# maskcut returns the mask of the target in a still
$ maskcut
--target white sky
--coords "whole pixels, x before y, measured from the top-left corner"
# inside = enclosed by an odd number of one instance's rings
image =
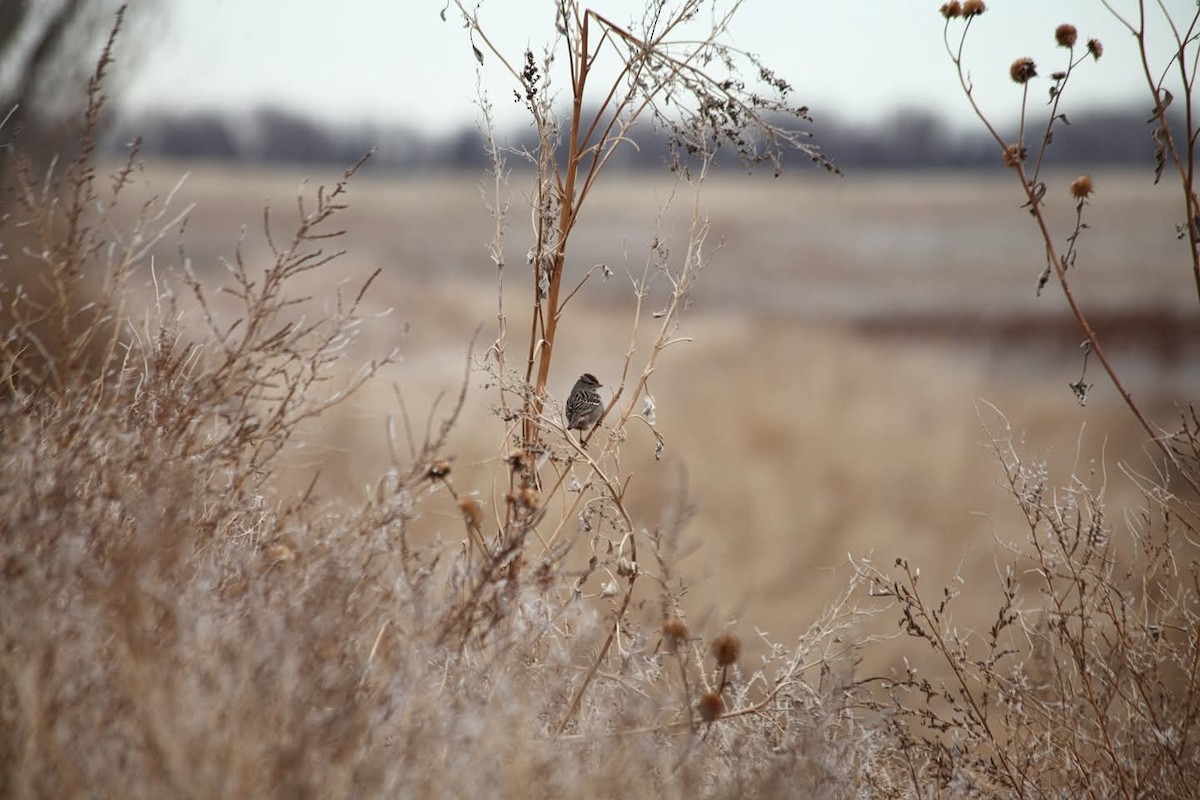
[[[406,123],[429,132],[445,131],[475,121],[476,65],[467,37],[451,6],[445,23],[439,18],[442,0],[169,0],[167,14],[152,30],[156,43],[135,59],[136,75],[128,82],[126,99],[134,109],[146,107],[238,109],[265,103],[281,105],[319,117]],[[898,108],[929,107],[957,124],[969,125],[972,119],[943,46],[940,0],[747,0],[732,28],[732,43],[756,53],[797,89],[793,100],[810,105],[814,113],[871,121]],[[982,103],[1001,120],[1015,113],[1021,90],[1008,79],[1008,66],[1016,56],[1032,56],[1042,77],[1064,66],[1067,51],[1054,47],[1053,30],[1062,21],[1077,25],[1081,41],[1094,36],[1104,42],[1104,57],[1073,75],[1068,110],[1086,105],[1114,106],[1130,100],[1151,107],[1136,71],[1134,40],[1096,0],[988,0],[988,11],[974,23],[966,57]],[[484,0],[480,13],[488,30],[516,62],[527,45],[539,52],[552,37],[553,0]],[[501,125],[522,120],[500,68],[489,58],[483,72]],[[633,0],[593,0],[587,5],[624,24],[642,4]],[[1195,10],[1194,0],[1163,0],[1183,23]],[[1153,44],[1163,63],[1170,44],[1160,28]],[[1117,7],[1135,14],[1135,0],[1113,0]],[[1048,80],[1038,78],[1037,97],[1044,98]]]

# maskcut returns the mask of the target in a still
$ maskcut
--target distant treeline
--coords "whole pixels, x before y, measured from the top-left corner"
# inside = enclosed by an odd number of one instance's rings
[[[451,134],[434,136],[407,127],[378,124],[345,125],[327,122],[279,108],[265,108],[241,115],[205,111],[180,113],[157,112],[123,120],[108,140],[114,153],[140,135],[145,154],[159,157],[267,164],[321,163],[346,165],[373,148],[378,148],[370,167],[377,170],[406,171],[477,169],[487,163],[482,134],[471,126]],[[901,110],[870,124],[851,123],[831,117],[818,118],[810,127],[814,141],[843,168],[884,168],[905,169],[986,166],[999,163],[998,147],[985,132],[958,130],[933,113],[922,110]],[[1154,158],[1153,125],[1147,125],[1145,112],[1126,110],[1093,111],[1070,116],[1069,125],[1057,124],[1047,160],[1049,164],[1151,164]],[[613,161],[627,169],[660,168],[669,154],[666,135],[645,124],[632,133],[640,148],[626,147]],[[531,128],[498,131],[497,140],[507,147],[534,149],[537,140]],[[1033,132],[1026,139],[1036,141],[1041,132]]]

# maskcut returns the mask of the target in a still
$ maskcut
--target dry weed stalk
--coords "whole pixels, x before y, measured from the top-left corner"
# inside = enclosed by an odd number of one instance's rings
[[[1044,213],[1049,189],[1041,177],[1044,158],[1053,140],[1056,126],[1070,123],[1060,108],[1068,86],[1077,69],[1090,60],[1099,60],[1105,49],[1094,37],[1082,44],[1075,26],[1063,23],[1052,33],[1056,45],[1068,52],[1062,67],[1050,75],[1049,108],[1044,126],[1036,129],[1030,119],[1030,89],[1038,73],[1035,60],[1022,56],[1010,65],[1010,76],[1021,88],[1019,127],[1014,142],[1001,135],[975,97],[964,59],[967,39],[974,26],[986,24],[981,16],[987,7],[982,3],[973,4],[969,14],[960,3],[945,3],[940,10],[945,19],[943,39],[970,107],[1001,150],[1004,162],[1019,180],[1026,200],[1024,206],[1035,219],[1048,261],[1036,284],[1039,294],[1053,273],[1072,314],[1086,338],[1085,358],[1093,353],[1134,417],[1193,492],[1192,503],[1200,498],[1200,475],[1176,459],[1171,443],[1172,435],[1151,421],[1112,362],[1074,290],[1068,273],[1076,264],[1078,239],[1088,226],[1083,217],[1094,187],[1089,176],[1082,176],[1066,188],[1074,203],[1076,222],[1061,248]],[[1137,15],[1131,22],[1107,0],[1099,2],[1134,36],[1140,59],[1136,69],[1144,76],[1153,105],[1148,124],[1153,125],[1152,137],[1155,143],[1155,183],[1160,179],[1169,162],[1179,178],[1183,222],[1176,226],[1177,236],[1187,239],[1197,301],[1200,305],[1200,207],[1194,183],[1197,131],[1193,105],[1200,12],[1192,12],[1186,26],[1179,26],[1172,11],[1159,2],[1160,22],[1171,31],[1173,45],[1164,64],[1158,63],[1164,54],[1152,51],[1146,35],[1155,12],[1145,0],[1137,0]],[[1184,113],[1185,136],[1173,134],[1167,110],[1175,98],[1168,86],[1171,75],[1177,76]],[[1084,376],[1071,387],[1082,404],[1087,399],[1086,360]],[[959,25],[957,38],[951,35],[954,25]]]
[[[4,305],[11,329],[0,343],[4,383],[10,396],[18,395],[17,381],[62,403],[79,372],[107,375],[116,368],[120,330],[122,289],[138,259],[143,231],[136,231],[132,242],[119,250],[106,248],[104,236],[96,224],[96,216],[111,213],[115,198],[105,203],[96,191],[96,174],[92,165],[96,155],[96,132],[106,100],[100,87],[113,60],[113,47],[123,22],[125,7],[121,7],[89,81],[84,125],[76,158],[67,166],[63,184],[55,179],[53,162],[42,183],[36,179],[33,162],[17,151],[11,154],[17,168],[16,202],[26,217],[20,225],[32,241],[24,246],[25,253],[9,255],[8,259],[25,255],[37,263],[39,280],[9,285]],[[103,262],[103,279],[97,302],[88,303],[94,287],[85,267],[93,257]],[[140,143],[134,142],[127,164],[113,176],[114,190],[119,191],[132,176]],[[15,228],[16,221],[10,218],[3,221]]]
[[[542,416],[558,327],[566,307],[593,272],[586,273],[573,288],[564,285],[568,241],[586,199],[612,155],[622,146],[633,146],[633,127],[645,115],[670,128],[675,152],[706,161],[723,145],[730,147],[748,164],[771,161],[778,171],[784,147],[796,147],[832,170],[832,164],[798,132],[785,129],[770,121],[773,113],[807,120],[807,108],[787,105],[790,86],[750,55],[721,41],[740,2],[714,15],[713,27],[696,38],[681,35],[707,4],[691,0],[676,8],[651,2],[637,34],[594,11],[565,0],[556,5],[559,35],[569,64],[571,111],[569,124],[564,132],[552,108],[554,94],[549,79],[560,53],[551,48],[539,63],[532,50],[524,52],[523,62],[514,63],[490,40],[477,12],[454,2],[470,32],[475,53],[482,64],[485,51],[499,62],[518,85],[517,98],[525,104],[538,130],[538,152],[525,155],[537,168],[533,215],[536,238],[529,256],[533,269],[533,313],[522,387],[504,389],[519,396],[522,409],[522,438],[526,447],[537,450],[544,437]],[[588,80],[603,59],[614,60],[620,72],[610,83],[593,90]],[[752,68],[769,93],[759,94],[736,72],[741,63]],[[503,372],[507,343],[500,338],[495,350]],[[499,268],[506,264],[498,242],[492,256]],[[500,180],[505,164],[497,160],[494,176]],[[594,111],[584,109],[594,96],[601,99]],[[725,75],[711,71],[719,64]],[[565,136],[566,154],[560,150]]]
[[[183,221],[168,211],[171,197],[147,203],[131,230],[123,231],[113,213],[140,168],[135,148],[104,191],[92,144],[104,101],[102,83],[117,32],[114,27],[89,86],[80,153],[58,181],[52,171],[41,183],[14,147],[16,205],[5,213],[4,250],[0,352],[4,357],[0,420],[0,717],[0,792],[7,796],[158,795],[251,795],[347,780],[345,772],[301,774],[291,755],[323,735],[352,750],[366,746],[368,716],[350,713],[358,689],[331,679],[359,637],[318,621],[328,608],[353,609],[355,584],[377,573],[370,548],[338,553],[334,546],[350,532],[313,509],[310,494],[274,501],[270,483],[279,452],[302,424],[345,398],[383,363],[368,363],[340,389],[324,389],[361,324],[362,289],[309,322],[298,316],[307,298],[294,295],[295,276],[329,263],[326,243],[341,234],[329,224],[344,205],[345,181],[316,193],[315,208],[301,198],[296,232],[262,269],[237,258],[229,267],[234,311],[216,308],[199,270],[186,263],[183,277],[204,323],[197,334],[150,249]],[[411,496],[420,488],[413,481],[394,487],[394,495]],[[153,283],[149,298],[135,277]]]
[[[730,148],[747,165],[770,161],[778,172],[783,148],[795,147],[832,171],[836,168],[798,132],[782,128],[774,120],[789,117],[807,121],[807,108],[788,105],[791,87],[753,56],[723,41],[739,2],[711,12],[712,25],[692,35],[706,3],[690,0],[676,7],[650,2],[639,27],[619,25],[606,16],[568,0],[556,3],[558,41],[539,59],[532,50],[513,60],[491,39],[478,11],[454,0],[480,65],[495,59],[516,83],[515,97],[528,111],[539,135],[536,152],[519,154],[535,168],[531,205],[534,234],[527,295],[533,312],[523,371],[510,368],[504,277],[508,205],[501,192],[508,178],[506,155],[492,135],[490,103],[484,97],[480,104],[492,159],[490,207],[497,225],[490,252],[499,280],[498,333],[488,355],[494,357],[501,415],[515,427],[505,443],[509,487],[503,516],[492,546],[483,545],[485,560],[504,567],[510,593],[520,575],[525,541],[532,533],[541,543],[541,569],[553,569],[584,535],[596,555],[575,585],[577,594],[590,574],[604,574],[600,598],[612,600],[611,620],[604,638],[556,727],[565,732],[614,645],[626,658],[629,651],[622,639],[638,578],[645,574],[637,552],[640,533],[625,504],[631,476],[621,469],[620,450],[634,420],[654,437],[656,458],[666,445],[655,425],[655,407],[647,385],[664,350],[689,339],[678,332],[691,287],[708,262],[707,229],[699,194],[717,151]],[[567,319],[566,311],[604,264],[572,277],[567,248],[586,200],[618,147],[635,147],[635,126],[645,117],[670,130],[675,173],[694,190],[690,230],[681,256],[671,252],[668,241],[656,237],[639,276],[630,275],[634,297],[629,341],[620,378],[600,420],[609,429],[598,449],[590,449],[591,431],[575,442],[548,411],[549,383],[556,341]],[[570,121],[560,121],[554,110],[552,78],[564,57],[569,78]],[[485,594],[481,588],[498,580],[488,567],[479,587],[466,593],[467,607],[456,612],[456,620],[477,612]],[[654,318],[657,330],[647,353],[638,360],[638,341],[648,315]],[[606,60],[615,65],[616,77],[598,86],[594,77]],[[748,67],[762,91],[741,76]],[[666,297],[651,296],[659,285],[666,286]],[[666,586],[666,574],[648,576]]]
[[[1020,797],[1192,797],[1200,774],[1197,741],[1200,736],[1200,574],[1196,569],[1197,530],[1178,517],[1162,496],[1148,495],[1138,514],[1127,519],[1128,540],[1109,521],[1103,502],[1104,488],[1073,474],[1067,486],[1055,488],[1044,464],[1024,458],[1016,448],[1006,419],[1000,431],[990,432],[993,453],[1028,526],[1024,543],[1008,545],[1009,555],[1000,565],[1000,596],[992,624],[986,631],[963,630],[954,613],[966,588],[957,580],[931,598],[917,568],[900,558],[893,573],[862,565],[876,596],[894,599],[904,633],[923,643],[940,662],[947,679],[929,677],[911,661],[900,679],[874,679],[888,699],[867,702],[894,739],[896,757],[876,764],[895,775],[908,775],[912,795],[948,793]]]
[[[296,278],[328,265],[352,169],[333,188],[299,200],[295,231],[282,240],[263,216],[270,254],[261,265],[238,250],[225,268],[224,304],[210,291],[211,266],[182,261],[178,298],[167,274],[151,263],[147,314],[129,315],[152,243],[180,223],[157,204],[125,239],[105,215],[138,167],[132,157],[104,200],[90,155],[69,172],[65,195],[24,182],[25,219],[44,241],[21,252],[54,291],[37,301],[5,282],[6,392],[0,407],[0,729],[0,793],[13,796],[526,796],[531,785],[554,797],[673,795],[837,796],[860,792],[884,737],[863,728],[849,698],[860,585],[854,581],[793,647],[774,644],[763,664],[750,664],[730,635],[707,641],[680,618],[685,585],[674,572],[690,507],[682,488],[658,525],[641,530],[624,502],[630,479],[619,453],[633,423],[651,430],[644,442],[662,447],[647,389],[661,353],[680,341],[680,315],[710,249],[697,195],[686,247],[653,246],[634,285],[630,342],[601,443],[578,444],[547,412],[549,358],[564,307],[584,294],[567,284],[552,302],[549,289],[567,278],[566,244],[587,191],[638,115],[664,101],[666,87],[685,88],[700,103],[677,124],[681,179],[703,184],[716,142],[725,138],[752,161],[787,138],[769,125],[746,137],[735,124],[761,122],[759,101],[733,78],[712,82],[701,67],[738,54],[708,41],[681,53],[665,37],[700,6],[690,2],[674,23],[655,5],[641,38],[571,4],[559,6],[576,71],[570,157],[561,168],[552,148],[537,153],[540,232],[530,292],[535,322],[524,378],[504,367],[504,312],[496,348],[502,408],[512,412],[501,470],[509,492],[490,510],[465,491],[445,450],[468,384],[443,422],[396,462],[357,509],[320,506],[311,491],[279,497],[270,480],[286,444],[379,369],[372,361],[335,390],[325,388],[361,325],[362,288],[316,316],[302,316],[312,299],[295,293]],[[627,93],[609,93],[603,117],[581,118],[584,78],[601,45],[626,60]],[[461,544],[410,542],[411,521],[448,496],[467,533]],[[634,588],[651,580],[669,628],[645,624],[637,612],[648,602]],[[543,115],[547,147],[554,131],[543,83],[527,77],[531,112]],[[595,556],[574,572],[565,557],[583,539]],[[649,351],[638,361],[639,329],[653,318]],[[582,601],[591,577],[604,580],[595,602]],[[65,332],[58,347],[41,329]]]
[[[977,601],[981,589],[956,578],[933,593],[922,580],[920,568],[900,557],[890,569],[859,561],[859,576],[872,584],[872,595],[892,601],[903,633],[924,646],[906,658],[898,675],[867,678],[855,685],[855,701],[874,719],[866,724],[887,744],[868,765],[869,781],[882,796],[1095,797],[1195,797],[1200,778],[1197,739],[1200,720],[1200,547],[1194,498],[1179,498],[1169,487],[1178,476],[1195,490],[1200,480],[1195,410],[1183,411],[1179,431],[1168,436],[1151,424],[1114,369],[1069,282],[1094,185],[1085,174],[1063,188],[1074,204],[1075,223],[1060,249],[1045,216],[1048,193],[1041,171],[1057,125],[1068,123],[1060,109],[1069,81],[1084,61],[1101,57],[1104,47],[1093,38],[1084,45],[1074,25],[1058,25],[1053,41],[1069,52],[1062,70],[1052,73],[1046,124],[1031,134],[1030,87],[1040,72],[1032,57],[1012,61],[1008,74],[1021,88],[1020,123],[1015,141],[1005,140],[976,101],[963,59],[967,36],[987,9],[983,2],[944,3],[944,40],[966,97],[1019,181],[1046,250],[1047,264],[1036,286],[1039,292],[1053,273],[1085,337],[1085,373],[1071,388],[1086,401],[1086,358],[1094,352],[1129,408],[1165,458],[1152,477],[1121,467],[1143,491],[1143,505],[1115,522],[1105,503],[1106,475],[1072,475],[1065,486],[1055,487],[1045,464],[1023,457],[1005,418],[997,431],[987,426],[992,452],[1027,526],[1022,541],[1004,544],[992,622],[983,630],[968,629],[960,616],[968,595]],[[1170,135],[1164,74],[1154,79],[1146,43],[1146,4],[1141,2],[1136,26],[1119,17],[1138,41],[1141,65],[1155,100],[1156,180],[1169,159],[1179,171],[1194,266],[1196,261],[1192,147],[1176,148]],[[1167,65],[1181,71],[1189,145],[1196,142],[1190,107],[1198,14],[1181,34],[1164,5],[1159,5],[1177,45]],[[958,39],[951,38],[951,25],[962,25]]]

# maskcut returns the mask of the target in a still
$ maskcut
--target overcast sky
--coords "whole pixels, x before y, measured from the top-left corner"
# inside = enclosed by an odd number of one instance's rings
[[[282,105],[319,117],[404,123],[434,133],[474,122],[477,68],[466,33],[450,8],[446,23],[440,20],[441,0],[174,0],[153,29],[156,43],[138,58],[127,99],[133,108],[149,107],[238,109],[260,104]],[[747,0],[732,28],[732,43],[758,54],[796,87],[796,100],[810,105],[814,113],[868,121],[901,107],[931,108],[955,123],[970,124],[969,111],[943,47],[939,0]],[[1067,52],[1054,46],[1053,30],[1062,21],[1077,25],[1081,40],[1095,36],[1104,42],[1105,56],[1073,77],[1071,104],[1112,106],[1133,100],[1150,108],[1134,66],[1134,41],[1095,0],[988,0],[989,11],[974,24],[966,58],[981,101],[1001,119],[1016,110],[1020,90],[1008,80],[1008,66],[1016,56],[1033,56],[1043,77],[1062,67]],[[553,36],[553,0],[483,0],[480,15],[491,35],[516,61],[527,45],[539,52]],[[485,81],[503,125],[520,121],[519,108],[511,102],[511,85],[491,60],[484,64]],[[632,0],[595,0],[587,4],[618,22],[628,22],[643,4]],[[1195,10],[1195,0],[1163,0],[1181,19]],[[1159,29],[1153,48],[1165,58],[1169,42]],[[1118,8],[1136,9],[1134,0],[1113,0]],[[1038,96],[1043,98],[1048,82],[1039,78]]]

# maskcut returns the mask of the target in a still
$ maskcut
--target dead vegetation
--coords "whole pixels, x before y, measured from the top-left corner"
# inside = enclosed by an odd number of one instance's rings
[[[981,411],[992,455],[1025,527],[994,531],[997,582],[931,584],[913,557],[876,561],[862,551],[798,636],[779,642],[751,618],[740,623],[692,615],[680,561],[690,550],[684,529],[697,511],[682,478],[655,487],[654,515],[629,500],[646,481],[633,465],[676,446],[669,427],[658,422],[657,379],[684,341],[689,292],[713,253],[697,193],[718,139],[754,160],[782,140],[756,124],[757,94],[691,71],[699,56],[670,45],[671,18],[650,16],[640,34],[564,2],[560,29],[577,99],[596,48],[610,42],[636,78],[609,93],[611,116],[571,120],[566,166],[554,159],[559,138],[539,78],[556,64],[529,56],[514,75],[544,135],[532,207],[536,246],[518,269],[504,255],[509,215],[501,192],[491,194],[499,288],[496,326],[460,365],[467,377],[421,424],[402,404],[384,431],[390,459],[361,498],[325,499],[309,485],[286,491],[278,473],[311,424],[345,406],[394,355],[345,368],[364,326],[371,279],[321,303],[304,281],[336,264],[353,170],[332,187],[302,194],[284,236],[276,213],[264,218],[267,251],[251,256],[236,250],[217,286],[183,255],[173,269],[151,262],[149,245],[179,225],[169,199],[147,205],[133,230],[114,225],[113,210],[139,168],[135,153],[107,184],[85,148],[59,180],[18,168],[17,204],[5,209],[0,446],[0,691],[0,771],[6,796],[886,796],[1192,796],[1200,773],[1200,614],[1196,502],[1183,494],[1200,466],[1200,421],[1185,409],[1148,469],[1080,463],[1064,480],[1029,454],[1001,414]],[[700,99],[700,114],[682,129],[679,197],[688,197],[690,227],[678,246],[658,238],[629,280],[628,328],[602,424],[579,439],[564,429],[550,375],[562,329],[580,315],[590,275],[565,257],[578,212],[627,118],[678,79]],[[482,376],[494,394],[485,477],[453,455],[473,376]],[[772,472],[803,474],[786,452],[764,453],[762,463],[724,464],[746,509],[727,524],[751,528]],[[720,444],[735,432],[713,428],[690,441],[707,461],[720,463]],[[991,620],[978,627],[958,616],[968,594],[990,598]],[[481,61],[494,54],[474,13],[461,8]],[[1113,510],[1110,483],[1132,483],[1141,502]],[[527,331],[509,338],[513,297],[530,309]],[[900,670],[870,661],[874,648],[900,645]],[[771,360],[744,366],[760,385],[781,379]],[[719,63],[722,19],[700,44]],[[90,89],[97,114],[107,50]],[[506,177],[503,152],[493,147],[495,186]],[[930,480],[911,473],[895,482],[917,492]],[[746,339],[735,339],[729,365],[745,359]],[[780,437],[765,428],[756,434],[763,449]],[[853,434],[885,440],[886,425]],[[759,75],[774,91],[786,88],[769,71]]]

